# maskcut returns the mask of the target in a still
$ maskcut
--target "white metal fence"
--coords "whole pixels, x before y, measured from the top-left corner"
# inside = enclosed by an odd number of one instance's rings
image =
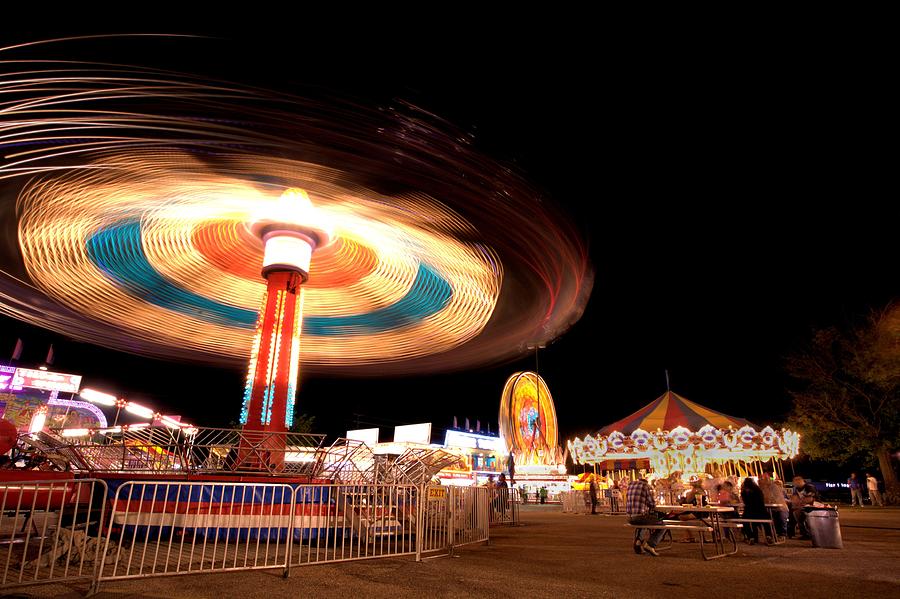
[[[519,516],[519,508],[520,498],[518,489],[512,488],[497,488],[491,489],[490,508],[490,525],[517,525],[520,523]]]
[[[0,589],[19,585],[63,581],[94,580],[100,547],[99,530],[104,518],[106,485],[103,481],[88,479],[75,480],[62,478],[42,481],[28,480],[23,475],[22,480],[8,481],[0,484]]]
[[[98,573],[99,581],[158,575],[173,575],[202,572],[278,568],[287,569],[291,535],[294,525],[294,490],[290,485],[258,483],[175,482],[126,482],[114,490],[104,545],[105,561]]]
[[[295,488],[295,503],[290,566],[416,554],[416,547],[418,487],[410,485],[301,485]]]
[[[515,496],[486,488],[429,485],[319,484],[296,485],[255,482],[181,482],[70,480],[0,484],[3,538],[0,542],[1,589],[20,584],[82,580],[91,581],[94,592],[103,581],[145,577],[258,569],[282,569],[286,577],[294,566],[409,555],[446,555],[459,545],[488,541],[490,522],[513,521]]]
[[[420,520],[421,524],[420,545],[417,554],[418,559],[424,553],[439,551],[448,551],[452,553],[454,547],[468,544],[488,541],[491,519],[492,503],[495,489],[483,487],[470,487],[427,485],[421,490],[424,499],[420,504]]]

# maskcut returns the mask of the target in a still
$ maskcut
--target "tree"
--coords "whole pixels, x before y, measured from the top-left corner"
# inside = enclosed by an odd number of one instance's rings
[[[295,412],[293,423],[290,428],[290,432],[295,433],[312,433],[315,425],[315,416],[310,416],[306,414],[302,414]]]
[[[786,370],[796,384],[790,392],[794,401],[789,421],[790,426],[801,433],[801,446],[810,456],[844,463],[862,454],[877,458],[885,484],[886,498],[893,503],[900,502],[900,485],[891,460],[892,451],[900,444],[900,337],[895,326],[900,312],[900,306],[894,305],[880,311],[874,311],[859,323],[845,327],[831,327],[814,330],[808,346],[786,358]]]

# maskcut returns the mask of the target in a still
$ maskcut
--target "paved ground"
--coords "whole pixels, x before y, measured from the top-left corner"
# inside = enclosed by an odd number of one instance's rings
[[[344,599],[355,597],[513,597],[517,599],[549,597],[653,597],[678,598],[726,596],[730,598],[796,594],[805,597],[900,597],[900,509],[846,508],[840,512],[844,550],[812,549],[808,542],[792,541],[776,547],[742,545],[738,555],[710,562],[700,559],[696,544],[678,544],[658,558],[634,555],[630,548],[631,531],[623,526],[624,517],[616,517],[561,514],[558,507],[529,506],[522,511],[523,527],[492,530],[491,545],[460,548],[458,557],[433,559],[418,563],[406,558],[295,568],[287,581],[274,571],[155,578],[103,584],[98,598],[214,598],[337,597]],[[81,597],[85,587],[57,585],[17,589],[19,597]]]

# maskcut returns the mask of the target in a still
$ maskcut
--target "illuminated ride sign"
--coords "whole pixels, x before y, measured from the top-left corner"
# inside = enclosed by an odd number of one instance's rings
[[[21,391],[23,386],[14,384],[16,369],[15,367],[7,366],[0,366],[0,392],[7,391]]]
[[[16,368],[13,376],[12,385],[27,388],[34,388],[42,390],[77,393],[82,379],[81,375],[75,375],[38,370],[21,368]]]

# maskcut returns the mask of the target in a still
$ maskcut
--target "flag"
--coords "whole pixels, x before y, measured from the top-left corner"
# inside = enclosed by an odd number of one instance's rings
[[[45,362],[45,364],[50,365],[54,364],[53,363],[54,358],[53,345],[51,344],[49,348],[47,356]]]
[[[455,429],[459,428],[458,425],[458,421],[456,416],[454,416],[453,419],[453,428]]]
[[[476,432],[480,432],[481,431],[481,427],[480,420],[476,420]]]
[[[16,343],[12,356],[11,360],[20,360],[23,349],[23,343],[20,337]]]
[[[465,420],[465,430],[470,430],[470,425],[469,420],[467,417]]]

